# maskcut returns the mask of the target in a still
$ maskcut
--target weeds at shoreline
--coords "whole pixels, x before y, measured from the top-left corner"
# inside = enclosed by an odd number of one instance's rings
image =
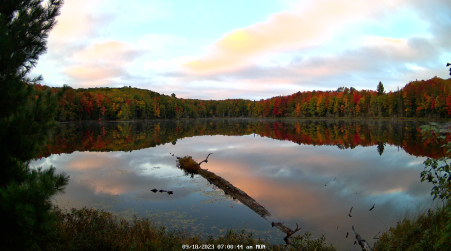
[[[326,246],[324,235],[317,239],[312,239],[310,233],[295,237],[293,243],[295,244],[286,248],[284,245],[276,245],[260,239],[255,239],[252,234],[245,231],[229,230],[225,235],[218,237],[211,237],[203,238],[198,235],[192,235],[185,231],[170,231],[163,227],[157,226],[148,219],[139,219],[135,217],[132,221],[128,221],[122,218],[116,216],[111,213],[95,209],[81,208],[83,209],[73,209],[68,212],[55,207],[54,212],[57,217],[56,230],[53,238],[42,247],[41,250],[63,250],[67,251],[78,250],[92,250],[113,251],[131,250],[135,251],[148,250],[162,251],[183,250],[184,245],[206,245],[213,248],[209,250],[242,250],[235,248],[228,248],[223,245],[232,245],[235,247],[240,244],[244,247],[249,246],[264,245],[266,250],[308,250],[317,250],[332,251],[337,249],[331,246]]]
[[[435,211],[429,210],[414,219],[408,219],[407,217],[400,221],[398,223],[395,227],[391,227],[387,232],[381,234],[380,239],[374,244],[374,250],[439,250],[437,251],[448,250],[451,245],[450,235],[451,227],[449,223],[451,219],[451,205],[449,202],[445,208],[440,208]]]

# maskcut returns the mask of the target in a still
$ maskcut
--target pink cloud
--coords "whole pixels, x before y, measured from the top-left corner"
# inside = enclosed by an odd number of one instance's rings
[[[138,55],[138,51],[134,50],[131,46],[125,43],[117,41],[106,41],[102,42],[94,43],[83,49],[74,53],[73,58],[76,64],[68,67],[63,70],[69,76],[76,79],[89,81],[90,84],[84,83],[80,83],[84,86],[101,82],[106,83],[108,79],[121,76],[125,71],[125,69],[134,58]]]
[[[93,7],[104,0],[66,0],[62,7],[60,16],[57,19],[57,23],[56,25],[50,34],[50,42],[54,41],[63,42],[69,42],[74,39],[78,39],[91,33],[95,27],[94,23],[96,22],[92,14],[88,13],[91,8],[87,8],[87,6]]]
[[[366,2],[358,2],[346,0],[340,1],[324,0],[326,1],[318,1],[312,4],[299,6],[297,10],[292,12],[283,12],[272,15],[266,22],[262,22],[245,28],[232,31],[214,43],[206,54],[197,59],[189,61],[183,64],[186,71],[191,74],[204,75],[232,71],[247,66],[260,57],[269,53],[286,50],[304,48],[316,45],[332,37],[337,32],[341,26],[348,22],[369,14],[370,10],[375,11],[377,8]]]
[[[118,76],[120,76],[122,72],[120,69],[108,67],[98,67],[90,65],[81,65],[79,66],[70,67],[66,69],[65,68],[65,73],[70,76],[74,78],[85,80],[95,80],[113,77]]]
[[[91,45],[84,49],[75,53],[74,54],[74,58],[79,61],[103,61],[117,63],[122,61],[127,58],[130,54],[133,56],[134,52],[130,45],[122,42],[111,40],[113,41],[108,41],[96,43],[91,44]]]

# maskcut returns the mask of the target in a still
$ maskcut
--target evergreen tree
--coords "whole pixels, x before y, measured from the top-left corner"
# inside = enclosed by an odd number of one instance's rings
[[[385,93],[383,84],[381,83],[383,82],[379,82],[378,86],[377,87],[377,91],[378,95],[381,95]]]
[[[51,210],[52,206],[50,198],[63,190],[68,181],[68,176],[64,174],[56,174],[54,166],[44,171],[40,168],[31,170],[28,165],[30,160],[36,157],[49,132],[55,124],[54,120],[57,98],[61,96],[64,89],[58,93],[54,93],[49,89],[39,88],[31,83],[42,80],[41,76],[32,80],[26,76],[36,64],[39,56],[46,51],[46,41],[49,32],[55,24],[55,19],[63,3],[63,0],[49,0],[44,6],[41,0],[9,0],[0,2],[0,83],[1,87],[0,98],[0,158],[2,162],[0,169],[0,212],[1,250],[22,250],[39,249],[51,235],[53,229],[54,215]]]

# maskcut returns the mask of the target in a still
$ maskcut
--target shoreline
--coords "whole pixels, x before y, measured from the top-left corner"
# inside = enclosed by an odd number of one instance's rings
[[[253,117],[209,117],[207,118],[193,118],[171,119],[166,119],[130,120],[88,120],[66,121],[55,121],[60,124],[71,123],[95,122],[97,123],[111,123],[150,122],[159,122],[178,121],[201,120],[281,120],[294,121],[292,120],[307,121],[368,121],[419,121],[426,122],[451,123],[451,118],[428,119],[430,118],[415,118],[403,117],[399,118],[391,117],[340,117],[336,118],[318,117]]]

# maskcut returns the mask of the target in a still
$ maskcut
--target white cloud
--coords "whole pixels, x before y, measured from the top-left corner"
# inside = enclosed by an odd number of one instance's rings
[[[60,16],[57,19],[57,23],[53,30],[50,32],[49,41],[51,43],[70,43],[75,40],[85,39],[94,32],[103,19],[93,11],[93,8],[102,3],[104,0],[66,0],[63,5]]]
[[[194,56],[184,55],[186,56],[175,57],[177,58],[159,59],[154,61],[148,60],[144,62],[144,70],[148,71],[149,70],[178,70],[180,65],[182,63],[195,58],[195,56]]]

